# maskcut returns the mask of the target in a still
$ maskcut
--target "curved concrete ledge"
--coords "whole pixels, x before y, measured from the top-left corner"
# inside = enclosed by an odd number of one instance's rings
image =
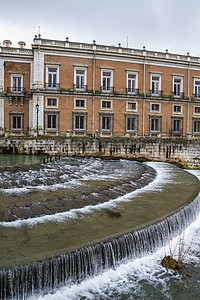
[[[199,181],[195,176],[171,166],[172,169],[179,174],[179,182],[171,183],[168,195],[168,202],[173,202],[173,205],[163,207],[165,202],[161,201],[162,209],[155,209],[155,201],[152,203],[152,199],[160,199],[158,190],[146,187],[147,191],[140,191],[142,200],[130,193],[131,199],[119,202],[112,214],[107,212],[102,214],[102,209],[96,212],[89,213],[89,220],[93,221],[90,225],[97,225],[104,224],[104,229],[99,232],[94,230],[95,235],[93,237],[91,228],[87,233],[89,234],[80,239],[82,233],[89,225],[87,214],[83,216],[83,212],[79,215],[80,219],[73,219],[59,224],[63,236],[66,231],[66,227],[61,225],[67,225],[69,235],[69,224],[76,222],[79,231],[72,227],[74,236],[77,233],[76,243],[71,244],[72,240],[68,240],[68,246],[61,249],[56,239],[56,246],[60,249],[43,252],[35,253],[33,248],[29,249],[34,252],[34,256],[30,256],[22,258],[17,262],[11,259],[11,264],[7,264],[1,267],[0,274],[0,297],[6,299],[17,295],[24,299],[31,294],[41,292],[42,290],[46,293],[71,282],[79,282],[90,276],[94,276],[106,269],[111,267],[115,267],[123,260],[129,258],[139,257],[153,251],[157,248],[165,244],[174,236],[179,234],[197,217],[200,208],[199,185]],[[148,221],[146,223],[148,214],[143,214],[143,225],[141,219],[133,220],[133,216],[139,215],[137,210],[135,215],[131,208],[138,208],[139,201],[145,212],[148,203],[154,204]],[[27,227],[22,226],[21,228],[14,228],[14,232],[21,230],[24,237],[27,231],[35,230],[37,236],[40,232],[41,227]],[[46,236],[50,228],[47,225],[51,224],[51,229],[55,228],[55,223],[49,222],[46,224],[42,224],[42,228],[46,226]],[[119,225],[119,220],[127,220],[120,228],[114,226]],[[169,186],[162,189],[162,196],[165,196]],[[175,190],[182,201],[172,201],[176,198]],[[24,250],[24,244],[21,240],[21,251]],[[108,228],[108,219],[112,217],[112,221],[109,220],[110,227]],[[99,219],[97,217],[101,218],[101,222],[94,223]],[[22,265],[18,267],[13,267],[13,265]],[[148,198],[153,193],[153,198]],[[145,195],[149,195],[148,196],[145,201]],[[127,211],[130,214],[128,219]],[[169,199],[169,195],[174,196]],[[153,215],[158,217],[153,219]],[[183,190],[181,195],[180,189]],[[130,228],[131,222],[132,217],[132,225]],[[53,236],[55,239],[55,231]],[[151,215],[153,211],[155,214]],[[54,243],[52,239],[51,244]]]
[[[112,239],[156,224],[175,214],[194,200],[199,191],[199,180],[191,174],[168,164],[164,164],[168,170],[164,173],[172,176],[171,181],[159,187],[159,179],[141,190],[131,193],[123,199],[120,199],[116,202],[110,202],[110,207],[103,206],[84,208],[76,211],[75,215],[60,215],[61,219],[59,222],[59,215],[56,221],[52,218],[47,222],[42,224],[38,223],[37,226],[31,226],[24,225],[20,227],[1,227],[2,236],[9,236],[9,239],[4,239],[6,243],[1,243],[0,249],[1,257],[1,268],[27,264],[36,261],[40,261],[47,258],[54,257],[64,253],[70,253],[82,248],[99,243],[106,242]],[[164,163],[150,163],[158,166]],[[14,250],[12,244],[15,240]],[[108,209],[113,212],[110,215]]]

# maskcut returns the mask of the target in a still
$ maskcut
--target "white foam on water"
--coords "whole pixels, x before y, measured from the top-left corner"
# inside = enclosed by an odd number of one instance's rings
[[[50,191],[56,190],[60,188],[65,189],[69,188],[74,187],[79,184],[81,180],[106,180],[104,179],[114,180],[117,178],[121,178],[121,175],[117,168],[108,169],[107,165],[103,164],[98,158],[96,161],[91,159],[87,160],[82,159],[81,163],[77,165],[77,161],[73,166],[74,160],[71,161],[72,165],[66,164],[64,159],[60,163],[48,164],[37,170],[20,171],[20,170],[13,174],[12,172],[4,171],[0,174],[0,184],[3,186],[0,188],[0,192],[9,194],[18,195],[41,190]],[[122,173],[128,171],[127,165],[123,160],[122,164],[126,167],[124,171],[122,167]]]
[[[144,256],[144,257],[132,260],[132,259],[120,264],[116,269],[110,269],[105,271],[96,277],[85,280],[79,284],[75,284],[63,287],[52,293],[45,295],[37,295],[27,298],[30,300],[77,300],[85,299],[90,300],[102,299],[100,300],[109,299],[123,299],[123,295],[125,295],[125,299],[148,299],[148,296],[145,291],[145,285],[151,286],[160,296],[160,298],[149,298],[152,299],[167,299],[174,300],[170,290],[170,279],[181,281],[183,277],[182,275],[172,270],[168,270],[161,266],[161,261],[164,256],[170,254],[170,250],[172,250],[176,253],[174,257],[178,256],[178,250],[176,246],[181,237],[181,236],[178,237],[173,239],[170,245],[161,248],[153,254]],[[185,249],[188,250],[192,242],[192,251],[189,251],[185,262],[195,262],[199,265],[199,257],[197,254],[200,250],[200,239],[197,239],[193,245],[193,242],[197,234],[199,237],[200,227],[200,213],[195,221],[185,230]],[[131,298],[127,298],[127,295],[131,295]]]
[[[8,194],[12,194],[16,195],[19,194],[23,194],[28,193],[34,191],[54,191],[58,189],[69,189],[73,187],[81,186],[82,185],[81,181],[74,179],[65,183],[58,183],[50,185],[43,184],[35,186],[31,186],[16,188],[0,189],[0,191]]]
[[[76,209],[71,209],[70,211],[58,213],[55,214],[42,216],[34,218],[24,219],[8,222],[0,222],[0,226],[9,227],[18,227],[26,225],[28,226],[32,226],[43,223],[51,221],[52,222],[63,222],[69,219],[73,219],[81,217],[85,214],[89,214],[96,210],[99,210],[105,208],[109,208],[116,207],[118,203],[131,201],[135,197],[144,193],[152,191],[158,191],[158,190],[162,191],[164,184],[173,184],[174,180],[173,179],[175,175],[172,174],[172,170],[173,166],[165,163],[156,162],[148,162],[147,164],[152,167],[156,170],[157,174],[156,178],[150,183],[144,187],[136,190],[125,195],[110,200],[106,202],[95,205],[91,205]]]

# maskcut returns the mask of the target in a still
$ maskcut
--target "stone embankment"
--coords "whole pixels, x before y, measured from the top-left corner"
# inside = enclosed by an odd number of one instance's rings
[[[64,155],[68,156],[77,155],[105,156],[120,157],[124,157],[132,159],[142,159],[142,158],[167,162],[175,162],[189,168],[200,168],[200,140],[185,139],[177,138],[172,139],[144,138],[112,137],[108,137],[94,138],[86,136],[74,136],[70,137],[58,136],[41,136],[36,138],[16,137],[0,138],[0,153],[38,154],[51,155]]]

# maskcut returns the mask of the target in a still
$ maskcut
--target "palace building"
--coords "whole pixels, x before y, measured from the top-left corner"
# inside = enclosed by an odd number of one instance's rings
[[[147,136],[166,137],[186,137],[191,138],[200,137],[200,58],[188,55],[180,55],[164,52],[148,51],[144,46],[142,50],[127,48],[123,48],[120,43],[117,47],[112,46],[98,45],[95,41],[91,44],[72,42],[67,38],[63,41],[44,39],[39,35],[34,38],[31,49],[25,49],[25,42],[19,42],[19,48],[12,47],[10,41],[6,40],[0,48],[0,135],[62,135],[71,136],[75,135],[106,136],[128,136],[143,137]]]

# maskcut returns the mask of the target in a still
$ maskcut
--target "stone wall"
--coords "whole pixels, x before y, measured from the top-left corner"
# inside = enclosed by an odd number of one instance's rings
[[[104,138],[80,137],[70,137],[66,138],[62,136],[51,137],[43,136],[44,137],[32,138],[18,138],[4,137],[0,138],[0,153],[36,154],[53,155],[65,155],[69,156],[74,155],[83,155],[104,156],[123,157],[137,159],[145,158],[152,160],[167,161],[165,162],[173,161],[192,168],[200,168],[200,140],[176,139],[141,138],[128,138],[122,137]]]

